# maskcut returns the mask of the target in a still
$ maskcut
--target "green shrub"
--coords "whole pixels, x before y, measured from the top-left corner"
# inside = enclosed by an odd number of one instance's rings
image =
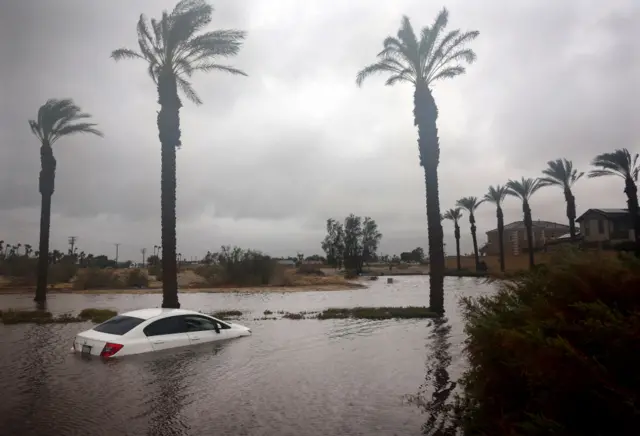
[[[50,322],[52,315],[49,311],[31,310],[18,310],[10,309],[0,312],[0,316],[4,324],[32,323],[32,322],[39,323]]]
[[[77,290],[100,289],[121,289],[125,287],[125,284],[119,276],[114,270],[109,269],[91,268],[80,270],[73,284],[73,288]]]
[[[556,258],[547,267],[529,272],[502,282],[494,295],[463,300],[463,311],[468,338],[465,346],[469,367],[461,380],[462,391],[457,402],[457,416],[463,424],[465,434],[482,435],[637,435],[640,424],[640,266],[638,260],[628,257],[615,258],[593,254],[564,253],[564,259]]]
[[[95,323],[100,323],[104,322],[113,317],[117,315],[117,312],[109,309],[88,308],[82,310],[78,316],[79,319],[84,320],[90,320]]]
[[[238,247],[222,247],[221,251],[212,255],[214,264],[208,265],[204,265],[195,269],[195,273],[204,278],[207,285],[212,286],[254,286],[274,284],[280,284],[273,281],[281,281],[278,277],[278,266],[276,261],[258,251],[252,250],[244,250]]]
[[[58,263],[49,265],[48,276],[48,280],[49,284],[65,283],[69,283],[76,275],[78,271],[78,266],[75,262],[64,261]]]
[[[139,269],[132,269],[127,272],[126,281],[127,286],[130,287],[147,288],[149,285],[149,279],[146,273]]]
[[[297,269],[296,274],[308,275],[325,276],[325,274],[320,267],[316,264],[301,264]]]
[[[157,264],[154,264],[148,268],[148,275],[150,276],[154,276],[156,281],[162,281],[162,270],[161,265]]]

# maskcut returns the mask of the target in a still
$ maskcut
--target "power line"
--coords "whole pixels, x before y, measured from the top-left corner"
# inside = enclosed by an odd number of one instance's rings
[[[77,236],[69,236],[68,238],[68,242],[70,247],[69,252],[69,254],[73,254],[74,253],[74,249],[77,238]]]

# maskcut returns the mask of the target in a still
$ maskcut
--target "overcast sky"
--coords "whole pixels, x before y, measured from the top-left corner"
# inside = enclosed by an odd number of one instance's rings
[[[640,2],[633,0],[504,0],[427,2],[423,0],[376,2],[366,0],[218,0],[211,28],[236,28],[248,31],[247,41],[233,65],[246,71],[250,77],[204,74],[194,77],[194,85],[205,104],[199,107],[187,101],[181,112],[183,147],[178,152],[178,250],[185,256],[199,256],[224,244],[260,249],[275,255],[320,253],[326,218],[342,218],[350,213],[374,217],[384,235],[380,251],[391,254],[427,244],[423,173],[419,165],[410,85],[384,87],[382,78],[373,78],[357,89],[354,78],[359,69],[374,60],[384,37],[396,33],[402,14],[409,15],[416,29],[430,23],[443,5],[450,10],[450,28],[481,31],[473,46],[479,58],[464,77],[436,84],[434,92],[439,109],[441,207],[446,210],[462,196],[483,196],[489,185],[505,183],[509,178],[536,177],[550,159],[567,157],[582,171],[596,154],[623,147],[640,152]],[[38,192],[39,146],[27,123],[47,99],[70,97],[96,119],[106,138],[76,137],[56,142],[57,170],[51,236],[53,248],[66,249],[67,236],[77,236],[80,250],[115,255],[114,243],[120,243],[120,258],[138,259],[143,246],[150,252],[160,241],[160,151],[156,124],[157,94],[142,62],[115,62],[108,57],[115,47],[136,47],[135,26],[140,12],[153,17],[174,6],[176,0],[0,0],[0,240],[38,245],[40,196]],[[626,207],[623,186],[619,179],[584,179],[575,188],[579,214],[590,207]],[[562,190],[548,187],[532,199],[533,218],[566,222]],[[495,227],[495,211],[487,204],[478,211],[479,243],[486,241],[485,232]],[[520,203],[510,198],[505,205],[506,222],[522,219]],[[454,252],[452,224],[443,223],[448,253]],[[462,251],[471,251],[467,217],[463,219]]]

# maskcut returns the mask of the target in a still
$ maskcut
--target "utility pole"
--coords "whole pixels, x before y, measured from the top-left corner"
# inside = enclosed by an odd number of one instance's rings
[[[120,243],[115,243],[116,250],[116,254],[115,259],[116,266],[117,268],[118,261],[119,247]]]
[[[141,250],[142,258],[142,265],[144,268],[145,262],[146,248],[142,248]]]
[[[69,253],[71,255],[75,254],[74,253],[74,248],[77,238],[77,236],[69,236],[68,238],[68,242],[70,246]]]

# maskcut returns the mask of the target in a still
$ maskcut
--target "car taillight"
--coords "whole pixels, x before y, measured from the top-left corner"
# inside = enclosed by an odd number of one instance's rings
[[[121,349],[123,348],[123,345],[115,343],[108,343],[110,342],[106,343],[102,351],[101,352],[100,356],[106,358],[111,357],[115,354]]]

